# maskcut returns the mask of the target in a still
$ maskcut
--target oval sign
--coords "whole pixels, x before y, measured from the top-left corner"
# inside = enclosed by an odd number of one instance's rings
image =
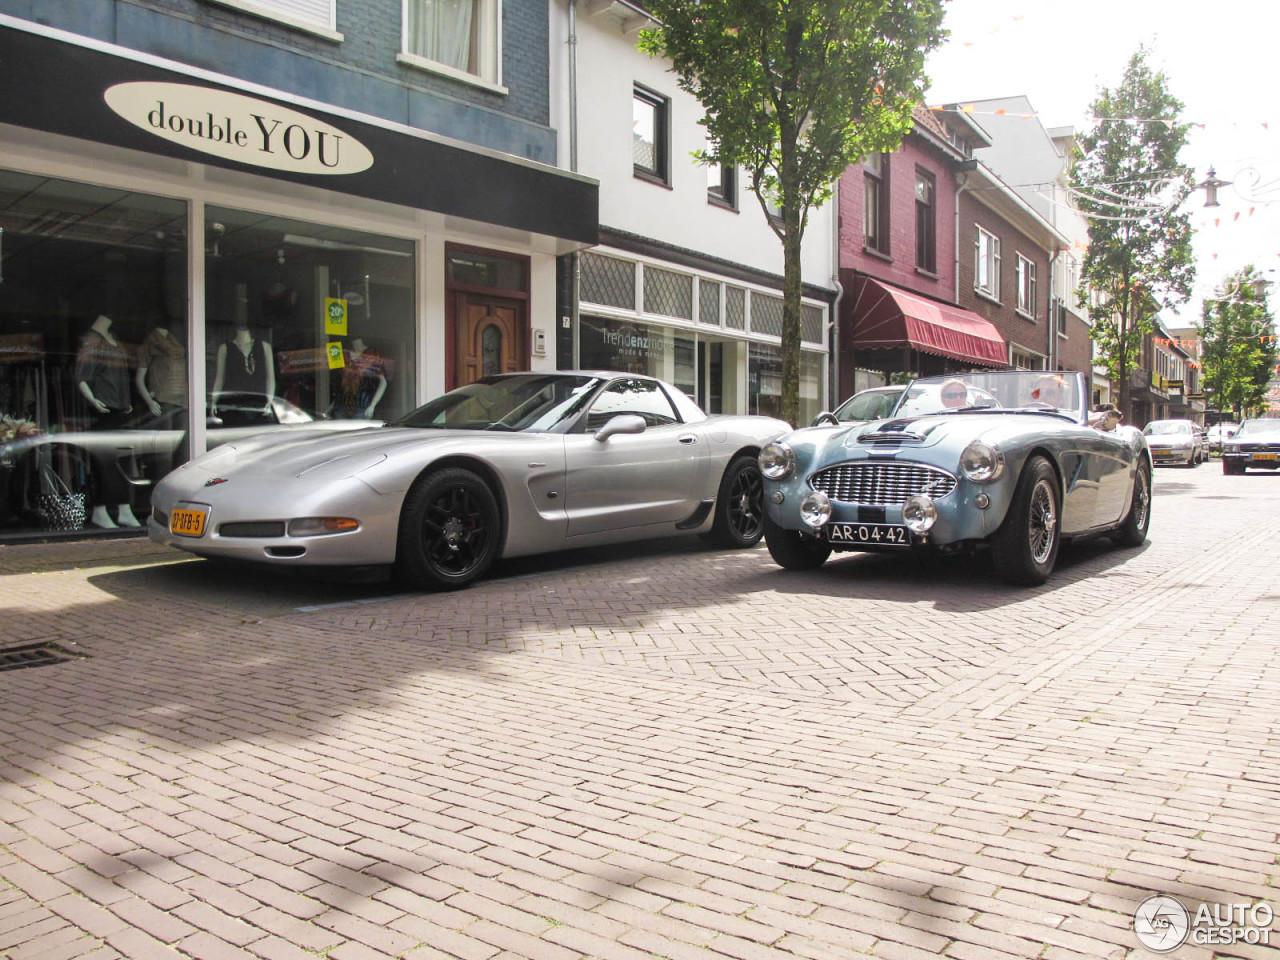
[[[114,85],[104,92],[104,100],[114,112],[137,127],[182,146],[249,165],[306,174],[341,175],[357,173],[372,167],[374,156],[362,143],[343,131],[307,115],[273,103],[232,92],[179,83],[137,81]]]

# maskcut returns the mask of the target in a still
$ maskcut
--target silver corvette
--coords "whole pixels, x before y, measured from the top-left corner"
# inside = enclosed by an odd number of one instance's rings
[[[496,375],[450,392],[385,426],[336,434],[301,429],[226,443],[171,472],[155,487],[148,527],[150,538],[196,554],[282,565],[391,566],[402,579],[425,589],[456,589],[479,579],[497,558],[697,532],[718,545],[747,548],[758,543],[764,530],[763,488],[756,457],[761,447],[790,428],[784,421],[754,416],[708,416],[680,390],[644,375],[599,372],[561,372]]]

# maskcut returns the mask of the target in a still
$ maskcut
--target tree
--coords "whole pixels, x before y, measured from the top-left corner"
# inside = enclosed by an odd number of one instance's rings
[[[706,164],[733,164],[748,171],[750,184],[783,247],[782,418],[798,423],[801,326],[801,244],[809,212],[830,197],[834,183],[847,166],[871,153],[895,150],[912,127],[912,107],[923,100],[925,57],[943,38],[941,0],[775,0],[646,0],[645,6],[662,25],[641,35],[640,48],[671,61],[681,87],[703,106],[709,146],[695,155]],[[771,203],[781,209],[781,219],[768,215]]]
[[[1263,405],[1271,376],[1277,362],[1277,347],[1274,322],[1265,298],[1265,279],[1252,265],[1228,277],[1222,297],[1204,300],[1201,325],[1203,377],[1206,390],[1211,391],[1219,410],[1230,408],[1237,420]]]
[[[1149,68],[1146,49],[1140,48],[1130,59],[1120,85],[1114,90],[1103,89],[1091,107],[1097,125],[1081,139],[1081,151],[1071,168],[1078,208],[1089,218],[1089,246],[1082,269],[1081,304],[1086,303],[1086,292],[1090,287],[1102,303],[1093,309],[1094,339],[1114,385],[1118,385],[1121,411],[1128,409],[1130,369],[1135,366],[1143,336],[1153,331],[1155,313],[1162,308],[1171,308],[1189,300],[1195,273],[1191,244],[1190,215],[1176,211],[1193,189],[1191,169],[1177,158],[1187,139],[1189,126],[1178,119],[1183,104],[1168,92],[1165,74]]]

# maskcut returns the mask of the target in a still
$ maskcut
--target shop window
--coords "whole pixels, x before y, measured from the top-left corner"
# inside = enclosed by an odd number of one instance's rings
[[[865,160],[863,165],[864,181],[864,244],[866,248],[885,255],[889,254],[888,235],[888,160],[885,154],[873,154]]]
[[[779,348],[772,345],[753,343],[748,348],[748,413],[781,418],[782,410],[782,356]],[[822,405],[822,387],[825,377],[825,355],[809,351],[801,351],[799,392],[800,406],[799,417],[801,423],[810,423],[820,410]]]
[[[457,286],[469,286],[491,290],[506,290],[516,292],[527,291],[526,262],[523,258],[504,257],[450,247],[447,258],[449,284]]]
[[[1017,258],[1017,311],[1029,319],[1035,320],[1036,276],[1036,265],[1029,259],[1018,253]]]
[[[632,152],[635,177],[667,184],[669,176],[669,99],[638,85],[633,90],[633,119]]]
[[[726,327],[739,330],[745,330],[745,310],[746,290],[740,287],[725,286],[725,307]]]
[[[997,301],[1000,294],[1000,241],[998,237],[979,226],[975,243],[975,291]]]
[[[644,271],[644,306],[645,312],[684,319],[692,319],[692,276],[650,266],[645,266]]]
[[[632,310],[636,310],[636,263],[632,261],[587,252],[580,255],[581,283],[581,299],[586,302]]]
[[[699,321],[704,324],[715,326],[719,326],[721,317],[721,284],[700,278],[698,286],[699,292]]]
[[[915,188],[916,236],[916,264],[917,268],[928,273],[936,273],[936,235],[935,182],[931,174],[917,170]]]
[[[666,327],[583,315],[580,322],[579,339],[580,366],[584,369],[598,369],[647,374],[667,381],[691,396],[696,395],[696,348],[693,338]]]
[[[99,531],[138,526],[147,518],[151,485],[187,456],[186,204],[178,200],[0,170],[0,230],[3,282],[0,300],[0,538],[52,531]]]
[[[206,247],[206,374],[209,387],[210,447],[224,439],[218,432],[229,397],[257,397],[257,406],[267,414],[282,403],[310,421],[333,419],[393,419],[413,408],[415,396],[414,251],[412,241],[224,208],[206,208],[206,224],[220,236],[217,245]]]
[[[500,7],[496,0],[404,0],[404,39],[400,61],[460,79],[500,85],[499,65]]]

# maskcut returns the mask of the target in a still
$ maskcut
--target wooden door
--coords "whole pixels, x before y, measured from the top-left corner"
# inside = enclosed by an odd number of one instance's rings
[[[468,293],[457,293],[455,303],[455,387],[469,384],[485,376],[528,369],[528,322],[525,305],[521,300]]]

